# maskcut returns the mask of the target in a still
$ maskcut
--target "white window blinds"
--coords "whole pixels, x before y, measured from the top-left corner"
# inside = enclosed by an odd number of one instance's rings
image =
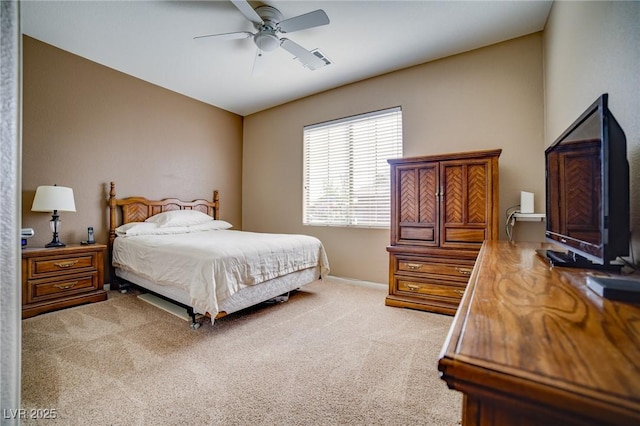
[[[402,157],[402,112],[400,107],[388,109],[304,127],[304,170],[303,223],[307,225],[328,226],[390,227],[390,187],[388,159]]]

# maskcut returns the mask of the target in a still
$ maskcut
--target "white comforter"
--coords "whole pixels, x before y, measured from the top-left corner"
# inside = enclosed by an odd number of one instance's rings
[[[182,288],[190,294],[192,306],[201,312],[207,312],[214,316],[218,313],[218,303],[246,286],[253,285],[306,268],[319,267],[323,278],[329,271],[328,262],[323,245],[317,238],[303,235],[257,233],[229,230],[210,231],[171,235],[147,235],[115,238],[113,253],[113,265],[136,273],[161,285],[176,286]]]

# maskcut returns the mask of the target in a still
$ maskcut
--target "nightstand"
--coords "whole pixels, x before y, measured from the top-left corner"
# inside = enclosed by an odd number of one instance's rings
[[[105,301],[108,295],[104,289],[104,256],[108,246],[101,244],[90,245],[70,245],[60,248],[28,248],[22,249],[22,318],[28,318],[46,312],[92,302]]]

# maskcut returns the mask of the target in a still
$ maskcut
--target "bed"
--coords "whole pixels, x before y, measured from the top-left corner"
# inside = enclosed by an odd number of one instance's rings
[[[109,240],[112,280],[121,291],[130,283],[184,307],[190,315],[192,329],[198,329],[202,316],[210,317],[212,324],[215,319],[266,301],[285,301],[289,292],[326,276],[330,270],[323,245],[317,238],[305,235],[256,233],[234,230],[231,224],[219,218],[219,191],[214,191],[212,201],[202,200],[184,201],[174,198],[151,200],[141,197],[116,198],[115,183],[111,182],[108,204],[109,208]]]

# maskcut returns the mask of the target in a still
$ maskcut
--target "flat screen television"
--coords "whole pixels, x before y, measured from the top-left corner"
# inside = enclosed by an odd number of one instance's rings
[[[578,267],[598,269],[620,269],[622,264],[617,258],[629,255],[630,224],[629,169],[626,152],[626,136],[608,107],[608,94],[603,94],[550,146],[545,151],[546,173],[546,240],[560,246],[563,250],[543,250],[538,253],[545,257],[555,266]]]

